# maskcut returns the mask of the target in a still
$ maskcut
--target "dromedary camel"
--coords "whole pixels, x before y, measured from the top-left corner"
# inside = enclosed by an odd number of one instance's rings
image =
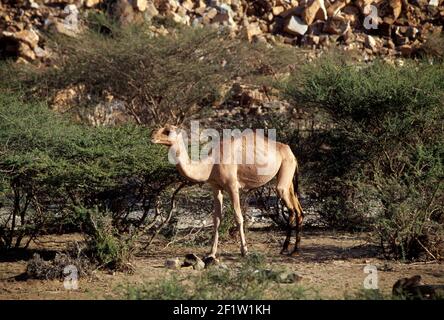
[[[265,185],[277,175],[277,191],[279,196],[284,202],[289,211],[288,229],[281,254],[298,255],[303,216],[302,208],[296,195],[292,180],[297,178],[297,160],[288,145],[272,141],[262,135],[257,135],[253,133],[227,139],[220,141],[219,155],[214,150],[204,159],[191,161],[188,153],[188,149],[184,142],[183,131],[174,126],[168,125],[152,133],[152,143],[169,146],[169,153],[174,155],[177,168],[180,174],[194,182],[209,183],[212,187],[214,198],[214,210],[213,214],[214,230],[213,244],[209,257],[216,258],[218,242],[218,230],[221,220],[223,201],[223,191],[227,192],[230,197],[234,208],[235,218],[240,235],[242,256],[247,254],[247,247],[244,233],[243,220],[239,196],[240,190],[250,190]],[[255,163],[239,161],[223,161],[220,159],[234,159],[233,155],[241,153],[244,159],[247,152],[253,152]],[[292,231],[296,221],[296,243],[292,252],[288,252]],[[260,170],[262,166],[267,166],[267,170]],[[215,161],[217,155],[220,161]],[[273,144],[274,148],[269,147]]]

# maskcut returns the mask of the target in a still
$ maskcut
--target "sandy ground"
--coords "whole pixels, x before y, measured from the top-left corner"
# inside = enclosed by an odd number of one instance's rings
[[[379,256],[376,247],[368,243],[366,234],[354,234],[313,231],[304,233],[301,256],[297,257],[281,256],[279,252],[283,235],[276,231],[250,231],[247,235],[250,251],[262,253],[266,256],[268,267],[291,270],[302,276],[302,281],[297,284],[309,289],[313,298],[320,297],[324,299],[340,299],[363,288],[363,283],[367,275],[364,271],[365,265],[375,265],[378,270],[378,287],[385,293],[390,293],[393,285],[399,278],[412,276],[417,274],[421,275],[425,283],[436,284],[444,284],[444,263],[433,262],[425,263],[402,263],[394,261],[388,261]],[[164,267],[165,258],[181,257],[191,252],[204,257],[207,247],[187,247],[176,244],[165,247],[165,243],[158,242],[151,250],[138,254],[133,263],[136,269],[133,274],[115,273],[104,271],[95,271],[89,279],[80,279],[78,290],[71,291],[65,290],[62,281],[27,280],[22,282],[13,278],[26,270],[26,257],[0,257],[0,299],[115,299],[121,297],[122,288],[130,284],[139,284],[145,281],[156,280],[166,277],[170,274],[179,273],[182,278],[199,272],[194,270],[169,270]],[[34,250],[62,250],[67,241],[79,239],[79,235],[47,236],[40,238],[40,242],[32,244]],[[239,264],[242,259],[239,253],[238,243],[234,240],[225,240],[220,243],[220,260],[227,265]]]

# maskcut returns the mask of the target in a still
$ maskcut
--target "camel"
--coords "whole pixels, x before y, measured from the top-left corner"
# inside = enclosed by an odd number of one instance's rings
[[[297,188],[298,165],[296,158],[288,145],[271,140],[267,137],[251,133],[221,141],[219,151],[211,150],[207,158],[196,160],[190,160],[187,147],[184,142],[183,131],[176,126],[168,125],[153,132],[151,142],[169,147],[169,153],[176,157],[176,167],[181,175],[194,182],[201,183],[208,183],[212,188],[214,200],[213,223],[213,243],[208,257],[216,259],[219,235],[218,230],[221,222],[223,202],[223,192],[227,192],[232,202],[236,222],[240,237],[240,249],[243,257],[248,253],[243,224],[244,220],[241,210],[240,197],[240,190],[251,190],[263,186],[277,176],[277,193],[289,211],[289,216],[286,236],[281,253],[295,256],[299,254],[303,217],[302,207],[295,193],[294,181]],[[246,150],[254,150],[255,163],[250,163],[243,161],[231,161],[236,152],[240,152],[245,160]],[[296,240],[294,248],[290,253],[289,248],[293,228],[296,230]],[[214,161],[217,155],[221,159],[229,159],[230,161]],[[259,169],[266,164],[267,170],[263,172]],[[275,148],[271,148],[271,143],[275,144]]]

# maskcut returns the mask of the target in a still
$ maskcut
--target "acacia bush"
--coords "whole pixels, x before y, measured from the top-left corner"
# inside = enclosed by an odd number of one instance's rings
[[[344,221],[357,214],[363,217],[362,221],[371,221],[386,255],[407,259],[425,257],[439,259],[443,257],[444,241],[443,179],[444,133],[442,126],[444,115],[443,101],[444,87],[444,63],[432,65],[424,62],[409,62],[401,68],[379,61],[366,65],[350,65],[341,57],[325,58],[303,68],[302,73],[291,76],[286,85],[286,93],[292,98],[323,109],[330,113],[336,124],[336,131],[341,133],[342,137],[339,141],[330,141],[332,148],[325,156],[323,163],[326,167],[335,166],[341,170],[330,172],[324,170],[324,189],[328,188],[331,196],[325,203],[323,215],[327,219],[331,218],[331,211],[336,208]],[[329,157],[338,152],[339,156]]]
[[[262,77],[272,76],[287,66],[297,55],[294,49],[277,47],[273,49],[261,44],[251,44],[242,40],[232,38],[228,31],[205,28],[182,27],[171,30],[168,36],[157,35],[149,31],[149,25],[136,25],[124,28],[104,17],[92,19],[90,29],[76,39],[53,36],[54,47],[60,56],[53,61],[58,67],[37,71],[30,68],[22,68],[15,73],[14,79],[8,79],[8,86],[15,82],[15,87],[29,91],[40,99],[47,99],[49,103],[60,90],[68,88],[80,88],[70,109],[90,108],[112,94],[115,101],[120,101],[124,104],[127,115],[139,124],[155,125],[167,122],[180,122],[185,118],[195,115],[218,102],[224,94],[223,87],[240,78],[255,81]],[[99,32],[104,24],[109,31],[105,34]]]
[[[71,225],[98,241],[110,225],[96,222],[96,228],[91,228],[92,218],[90,211],[94,210],[110,219],[114,232],[108,235],[116,237],[113,241],[120,241],[119,234],[127,234],[131,226],[147,231],[146,226],[156,227],[155,221],[163,213],[155,209],[158,195],[168,187],[179,181],[174,168],[166,160],[165,150],[150,142],[150,130],[139,126],[104,127],[96,128],[72,123],[51,111],[45,103],[25,103],[17,96],[2,94],[0,98],[0,231],[0,248],[5,249],[22,246],[26,247],[33,238],[67,221]],[[102,257],[98,259],[109,265],[113,264]],[[136,210],[139,215],[131,215]]]

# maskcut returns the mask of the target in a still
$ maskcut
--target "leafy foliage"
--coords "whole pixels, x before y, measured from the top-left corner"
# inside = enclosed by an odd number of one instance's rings
[[[82,225],[87,222],[87,216],[75,208],[97,209],[101,212],[110,212],[116,227],[124,231],[130,220],[128,216],[131,210],[140,209],[143,213],[135,225],[141,225],[149,215],[159,193],[165,188],[178,180],[175,171],[166,160],[166,156],[160,147],[149,143],[150,131],[142,127],[128,126],[109,128],[95,128],[71,123],[49,110],[44,103],[24,103],[17,96],[1,95],[0,100],[0,172],[2,209],[6,212],[1,216],[0,243],[1,248],[19,247],[24,236],[28,237],[28,243],[38,233],[44,232],[46,226],[60,218],[69,215],[72,224]]]
[[[298,101],[303,101],[326,110],[336,121],[336,129],[342,136],[340,141],[332,142],[332,150],[326,156],[327,168],[334,166],[342,170],[334,172],[323,171],[330,178],[328,186],[332,199],[326,202],[326,209],[339,208],[343,217],[350,215],[371,216],[375,222],[375,231],[386,254],[407,259],[411,259],[426,255],[430,258],[438,259],[443,257],[444,225],[443,194],[443,155],[444,135],[442,131],[444,82],[444,65],[411,62],[402,67],[397,67],[381,62],[368,65],[349,65],[341,58],[329,58],[305,67],[302,74],[291,76],[287,83],[287,94]],[[329,157],[339,150],[341,157]]]

